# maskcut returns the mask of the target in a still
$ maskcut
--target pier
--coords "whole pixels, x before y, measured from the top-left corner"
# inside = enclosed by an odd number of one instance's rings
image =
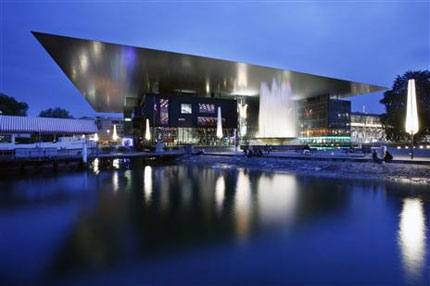
[[[84,162],[82,154],[75,154],[71,155],[69,154],[52,156],[48,153],[45,152],[44,155],[37,156],[17,157],[12,153],[8,154],[0,154],[0,168],[18,168],[22,169],[34,167],[51,167],[54,169],[61,165],[65,165],[76,164],[82,167],[86,165]],[[118,153],[102,153],[90,152],[87,156],[87,165],[96,159],[103,160],[126,159],[139,158],[153,160],[163,160],[174,159],[186,155],[183,150],[174,151],[152,152],[140,152]]]

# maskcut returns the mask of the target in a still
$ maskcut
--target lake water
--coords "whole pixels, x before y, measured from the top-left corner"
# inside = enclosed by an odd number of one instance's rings
[[[152,164],[136,161],[125,169],[116,161],[114,169],[102,170],[97,166],[89,171],[62,171],[56,174],[44,171],[22,175],[3,175],[0,180],[0,284],[29,284],[100,285],[185,284],[189,285],[226,284],[248,285],[255,284],[400,285],[429,284],[430,280],[430,188],[425,186],[367,181],[298,176],[289,174],[263,172],[232,167],[227,165],[201,166],[190,164]]]

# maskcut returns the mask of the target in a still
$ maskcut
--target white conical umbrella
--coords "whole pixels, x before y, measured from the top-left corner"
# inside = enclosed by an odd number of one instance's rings
[[[217,125],[217,130],[216,135],[220,140],[223,137],[222,124],[221,107],[218,107]]]
[[[407,106],[407,110],[405,124],[405,131],[410,134],[411,138],[411,158],[412,160],[414,156],[413,151],[413,135],[417,133],[419,129],[419,125],[418,118],[416,98],[415,80],[413,79],[409,79],[408,83]]]
[[[113,141],[114,141],[118,140],[119,136],[118,138],[116,126],[114,123],[113,128],[113,133],[112,137]]]
[[[418,115],[417,110],[416,96],[415,81],[414,79],[409,79],[408,84],[407,105],[407,111],[405,125],[405,131],[411,135],[413,135],[417,133],[419,129]]]
[[[150,127],[149,120],[147,117],[146,122],[145,138],[145,139],[149,141],[151,138]]]

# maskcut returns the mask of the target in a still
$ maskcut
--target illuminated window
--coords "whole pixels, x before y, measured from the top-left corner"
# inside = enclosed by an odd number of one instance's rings
[[[199,113],[215,113],[215,105],[213,104],[205,104],[199,103]]]
[[[181,104],[181,114],[191,114],[192,112],[192,105],[190,104]]]
[[[168,124],[169,120],[168,111],[169,104],[169,100],[167,99],[160,99],[160,122],[163,126],[164,125]]]

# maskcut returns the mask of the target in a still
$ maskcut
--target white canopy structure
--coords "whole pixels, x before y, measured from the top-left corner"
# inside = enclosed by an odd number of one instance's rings
[[[57,134],[93,134],[97,132],[97,127],[94,120],[84,119],[72,119],[54,118],[32,117],[31,117],[0,115],[0,133],[3,134],[30,133]]]
[[[411,135],[412,135],[416,134],[419,130],[419,125],[417,108],[416,97],[415,80],[413,79],[409,79],[408,83],[407,104],[407,111],[405,123],[405,131]]]

